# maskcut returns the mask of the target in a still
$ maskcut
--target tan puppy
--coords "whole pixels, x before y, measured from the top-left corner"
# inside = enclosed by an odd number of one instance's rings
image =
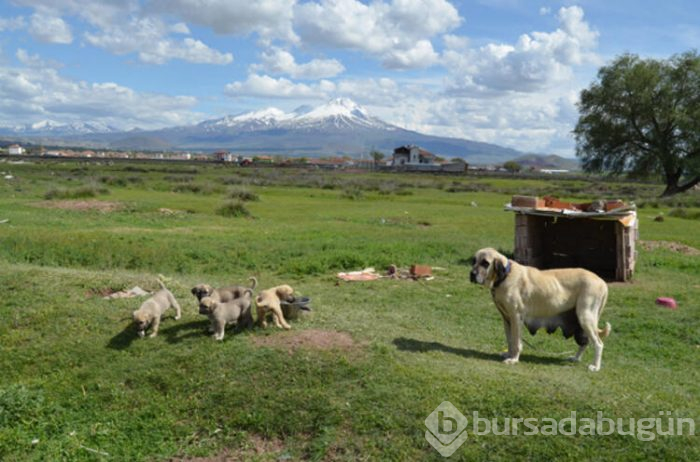
[[[521,335],[523,322],[533,335],[542,326],[550,333],[561,327],[566,338],[574,336],[580,350],[570,360],[579,361],[590,340],[595,350],[594,360],[588,369],[593,372],[600,370],[603,345],[601,338],[607,337],[612,329],[608,322],[604,330],[598,328],[599,319],[607,300],[608,290],[606,283],[592,272],[579,268],[543,270],[518,264],[491,248],[477,250],[470,276],[471,282],[481,284],[491,289],[492,298],[502,317],[509,350],[503,361],[508,364],[517,363],[522,349]]]
[[[252,289],[247,289],[242,296],[228,302],[219,302],[210,297],[205,297],[201,300],[199,308],[199,313],[208,316],[211,322],[210,330],[216,340],[223,340],[226,324],[233,324],[243,328],[253,327],[253,320],[251,308],[252,302]]]
[[[133,320],[137,328],[138,335],[143,338],[148,327],[151,326],[152,330],[150,337],[155,337],[157,335],[162,314],[170,307],[176,308],[176,315],[175,319],[179,320],[181,316],[181,308],[177,301],[171,292],[167,289],[163,283],[159,280],[161,289],[154,294],[141,305],[139,309],[133,312]]]
[[[228,302],[233,300],[242,296],[246,290],[254,290],[257,285],[257,280],[254,276],[249,278],[252,283],[251,287],[239,286],[241,285],[218,288],[214,288],[207,284],[199,284],[191,289],[192,294],[195,295],[200,302],[205,297],[210,297],[219,302]]]
[[[283,314],[281,306],[281,301],[293,301],[293,288],[288,285],[281,285],[260,292],[256,299],[257,313],[257,321],[263,328],[267,327],[266,313],[272,313],[274,323],[278,328],[290,329],[291,327],[286,321]]]

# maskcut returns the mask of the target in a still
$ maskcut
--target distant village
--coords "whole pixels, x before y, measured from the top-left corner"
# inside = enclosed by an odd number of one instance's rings
[[[355,158],[348,156],[310,157],[296,157],[277,155],[243,155],[224,150],[220,150],[212,153],[131,151],[109,150],[97,150],[77,148],[48,149],[40,146],[25,147],[19,144],[13,144],[4,148],[0,147],[0,155],[32,157],[79,159],[185,161],[217,162],[243,166],[304,166],[328,169],[349,169],[353,168],[413,172],[427,172],[464,173],[470,170],[479,171],[492,171],[515,172],[520,171],[520,166],[511,161],[501,165],[483,166],[471,166],[461,158],[445,159],[418,146],[412,145],[398,146],[389,157],[378,151],[369,152],[366,158]],[[542,173],[567,173],[569,170],[537,169]]]

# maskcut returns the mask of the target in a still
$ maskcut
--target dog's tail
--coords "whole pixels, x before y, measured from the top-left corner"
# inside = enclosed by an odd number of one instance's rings
[[[157,279],[158,284],[160,285],[161,289],[168,290],[167,288],[161,279],[159,279],[161,278]]]
[[[600,337],[600,338],[604,338],[608,337],[612,330],[611,324],[608,322],[606,322],[605,327],[604,329],[598,329],[598,333]]]
[[[250,290],[254,290],[256,287],[258,283],[257,279],[254,277],[250,277],[249,280],[252,281],[252,286],[251,284]]]

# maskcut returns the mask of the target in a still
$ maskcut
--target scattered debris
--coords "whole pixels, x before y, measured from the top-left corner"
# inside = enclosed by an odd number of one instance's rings
[[[11,180],[15,177],[11,175],[6,175],[3,177],[7,180]]]
[[[432,272],[433,270],[444,271],[444,268],[415,264],[408,268],[400,268],[392,264],[387,269],[386,274],[380,274],[373,268],[366,268],[360,271],[346,272],[337,273],[338,278],[345,281],[369,281],[376,280],[381,278],[423,280],[429,281],[434,279]]]
[[[151,293],[137,286],[130,289],[115,292],[103,297],[103,299],[111,299],[128,298],[139,297],[149,295]]]
[[[382,277],[381,275],[376,272],[374,268],[366,268],[360,271],[346,272],[341,272],[337,274],[337,277],[345,281],[369,281],[378,279]]]
[[[664,217],[663,215],[659,215],[652,219],[656,222],[664,222]]]
[[[415,264],[410,267],[410,274],[415,278],[428,278],[432,276],[432,270],[430,266],[424,265],[417,265]]]
[[[670,297],[658,297],[656,300],[656,304],[671,309],[675,310],[677,307],[677,303],[675,299]]]
[[[475,201],[471,201],[470,205],[473,207],[478,207],[478,205]]]
[[[7,219],[2,219],[1,221],[0,219],[0,224],[4,224],[9,222],[11,220]]]

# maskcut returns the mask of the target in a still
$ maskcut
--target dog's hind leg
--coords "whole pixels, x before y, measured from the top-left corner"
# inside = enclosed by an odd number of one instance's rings
[[[603,348],[604,346],[599,334],[598,323],[599,304],[602,301],[591,295],[582,295],[577,302],[577,316],[583,331],[589,340],[593,344],[594,352],[594,358],[593,363],[589,365],[588,369],[593,372],[600,371]]]
[[[278,328],[291,329],[291,327],[286,321],[283,315],[281,308],[278,304],[270,305],[270,310],[272,311],[275,324]]]
[[[172,293],[168,292],[168,297],[172,307],[176,308],[176,313],[175,320],[179,320],[181,317],[181,308],[179,304],[175,298]]]
[[[576,362],[580,362],[581,358],[587,347],[587,344],[582,344],[584,345],[580,345],[578,350],[575,355],[568,358],[569,361]]]

